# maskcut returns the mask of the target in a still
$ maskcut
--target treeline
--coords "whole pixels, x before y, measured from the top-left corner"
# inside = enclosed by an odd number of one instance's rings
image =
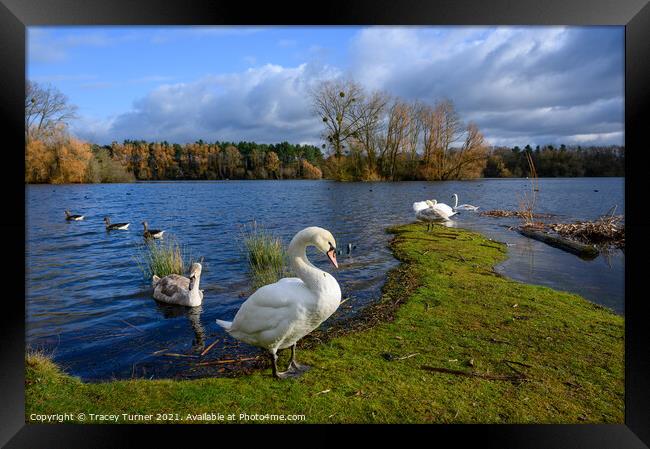
[[[526,156],[526,152],[531,154],[538,177],[623,177],[625,173],[625,156],[624,148],[620,146],[594,146],[586,147],[561,145],[557,148],[552,145],[538,146],[534,149],[529,145],[522,149],[517,146],[510,148],[504,147],[492,148],[488,156],[483,173],[483,177],[525,177],[530,176],[530,171]]]
[[[323,163],[322,154],[317,147],[302,145],[293,145],[286,142],[274,145],[241,142],[236,145],[228,142],[207,143],[202,141],[182,145],[165,142],[127,141],[104,146],[90,145],[70,136],[63,127],[60,132],[46,140],[31,139],[26,146],[26,167],[25,180],[29,183],[83,183],[106,182],[130,182],[136,180],[207,180],[230,179],[319,179],[323,177],[319,166]]]
[[[312,93],[313,110],[323,123],[324,148],[329,148],[331,156],[326,159],[323,169],[325,177],[338,180],[443,180],[480,177],[486,164],[488,149],[483,135],[474,123],[463,123],[452,102],[444,99],[432,105],[415,101],[411,102],[377,91],[369,93],[354,81],[324,81]]]
[[[117,161],[113,160],[106,149],[94,147],[71,136],[64,127],[60,126],[50,132],[46,138],[33,138],[27,141],[25,155],[25,183],[50,183],[54,184],[67,183],[91,183],[130,182],[134,180],[134,176],[122,167]]]
[[[414,101],[410,102],[379,92],[368,92],[355,82],[327,81],[320,84],[311,92],[313,111],[323,125],[323,150],[329,150],[326,159],[318,146],[285,143],[261,144],[253,142],[205,142],[201,140],[185,144],[132,140],[101,146],[83,142],[71,136],[67,130],[68,121],[74,118],[76,110],[56,88],[28,81],[25,102],[25,182],[31,183],[129,182],[135,180],[270,179],[316,179],[325,178],[344,181],[405,180],[443,180],[485,177],[530,177],[526,152],[531,155],[539,177],[624,176],[624,149],[620,147],[555,147],[549,145],[533,149],[529,144],[524,148],[489,147],[475,123],[462,123],[452,101],[443,99],[432,105]]]
[[[216,142],[210,143],[200,140],[194,143],[188,144],[127,140],[122,143],[115,142],[109,146],[97,147],[108,152],[111,158],[116,161],[138,180],[150,180],[257,179],[319,179],[323,176],[319,167],[323,162],[323,157],[319,148],[311,145],[296,145],[285,142],[277,144],[258,144],[254,142]]]

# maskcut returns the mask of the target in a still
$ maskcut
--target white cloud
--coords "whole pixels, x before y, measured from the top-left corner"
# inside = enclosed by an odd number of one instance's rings
[[[465,119],[476,121],[491,142],[496,143],[521,139],[517,144],[569,141],[576,135],[594,135],[604,143],[622,143],[623,117],[623,31],[610,28],[540,27],[509,27],[492,29],[484,27],[400,28],[373,27],[362,30],[354,39],[351,48],[351,76],[368,86],[410,99],[431,102],[441,98],[452,98]]]
[[[409,100],[432,102],[444,98],[454,100],[463,119],[475,121],[491,143],[509,145],[576,143],[623,144],[623,94],[624,82],[623,59],[623,30],[610,27],[371,27],[359,31],[349,44],[349,67],[337,68],[313,62],[291,67],[269,64],[252,67],[243,72],[208,76],[190,82],[160,85],[133,103],[131,110],[93,126],[75,127],[81,136],[104,142],[129,138],[182,142],[198,140],[254,140],[262,142],[292,141],[318,143],[321,124],[311,116],[308,90],[316,81],[346,74],[369,89],[380,89]],[[198,37],[259,32],[259,28],[235,29],[217,28],[171,29],[167,36],[172,39],[175,33],[189,33]],[[305,58],[311,61],[326,60],[329,49],[313,45]],[[278,41],[279,47],[291,47],[292,41]],[[150,82],[169,82],[164,77],[150,78]],[[248,63],[255,66],[257,59],[249,59]]]
[[[102,126],[92,127],[92,136],[89,128],[75,125],[74,130],[80,137],[103,143],[118,140],[139,138],[151,140],[166,140],[176,142],[190,142],[198,139],[211,140],[252,140],[269,143],[283,141],[318,143],[320,124],[312,118],[309,96],[309,89],[319,80],[337,76],[341,73],[334,68],[304,64],[294,67],[285,67],[268,64],[238,73],[205,77],[190,83],[167,84],[160,86],[135,102],[131,111],[117,116]]]

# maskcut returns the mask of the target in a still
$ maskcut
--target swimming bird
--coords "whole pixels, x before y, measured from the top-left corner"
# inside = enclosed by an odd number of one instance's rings
[[[151,238],[158,239],[162,238],[163,234],[166,231],[162,230],[149,230],[147,221],[143,221],[142,223],[144,227],[144,231],[143,236],[147,239]]]
[[[413,203],[413,210],[414,210],[416,219],[427,223],[427,231],[429,231],[432,223],[446,220],[445,216],[443,215],[437,210],[431,206],[436,204],[427,200]]]
[[[72,215],[69,210],[65,210],[66,220],[71,221],[80,221],[84,219],[84,215]]]
[[[111,224],[108,216],[104,217],[104,223],[105,221],[107,231],[114,230],[127,230],[129,226],[130,223],[119,223]]]
[[[217,323],[236,339],[267,350],[271,356],[273,376],[277,378],[297,377],[309,368],[296,362],[296,342],[314,330],[337,310],[341,301],[341,288],[333,276],[311,264],[306,255],[306,247],[313,246],[326,255],[334,266],[338,268],[336,257],[336,241],[330,232],[320,227],[308,227],[297,233],[291,241],[287,251],[291,270],[299,276],[295,278],[284,278],[275,283],[266,285],[255,291],[241,306],[232,322],[217,320]],[[277,363],[277,350],[291,348],[291,360],[286,371],[279,373]]]
[[[161,278],[155,275],[152,277],[152,285],[154,288],[153,297],[159,301],[172,304],[194,307],[201,305],[203,297],[203,291],[199,290],[199,286],[202,268],[201,263],[193,263],[190,269],[189,278],[175,274],[171,274]]]
[[[458,205],[458,195],[454,193],[451,198],[454,198],[455,202],[454,203],[453,210],[462,210],[475,211],[480,207],[472,205],[468,204],[464,204]]]

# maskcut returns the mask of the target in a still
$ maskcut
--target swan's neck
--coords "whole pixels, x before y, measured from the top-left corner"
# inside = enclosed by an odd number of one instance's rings
[[[190,306],[195,306],[201,304],[201,297],[199,288],[200,280],[200,274],[195,276],[195,279],[189,290],[189,300]]]
[[[456,194],[454,194],[454,207],[455,209],[458,205],[458,195]]]
[[[327,281],[335,279],[330,274],[314,266],[308,259],[306,253],[307,242],[299,241],[292,241],[289,247],[288,252],[289,262],[292,270],[306,285],[312,292],[317,293],[323,292],[326,288]]]

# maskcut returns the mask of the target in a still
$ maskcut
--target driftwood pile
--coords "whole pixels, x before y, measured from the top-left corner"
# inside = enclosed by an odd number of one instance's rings
[[[495,217],[517,217],[522,219],[522,224],[509,227],[528,237],[575,254],[586,259],[596,258],[600,251],[605,251],[609,248],[614,247],[624,250],[625,246],[625,234],[624,217],[620,215],[615,215],[616,205],[604,215],[593,221],[576,221],[572,223],[546,223],[542,221],[533,221],[532,218],[548,218],[554,216],[550,214],[531,214],[527,211],[519,210],[491,210],[480,212],[480,215]]]
[[[546,225],[558,234],[581,242],[603,246],[613,246],[623,249],[625,246],[625,228],[622,215],[605,215],[594,221],[578,221],[571,223],[559,223]]]
[[[478,213],[483,216],[487,216],[503,218],[515,217],[527,219],[532,215],[525,211],[513,210],[502,210],[499,209],[495,210],[489,210]],[[543,214],[533,213],[531,218],[548,218],[554,216],[551,214]]]

